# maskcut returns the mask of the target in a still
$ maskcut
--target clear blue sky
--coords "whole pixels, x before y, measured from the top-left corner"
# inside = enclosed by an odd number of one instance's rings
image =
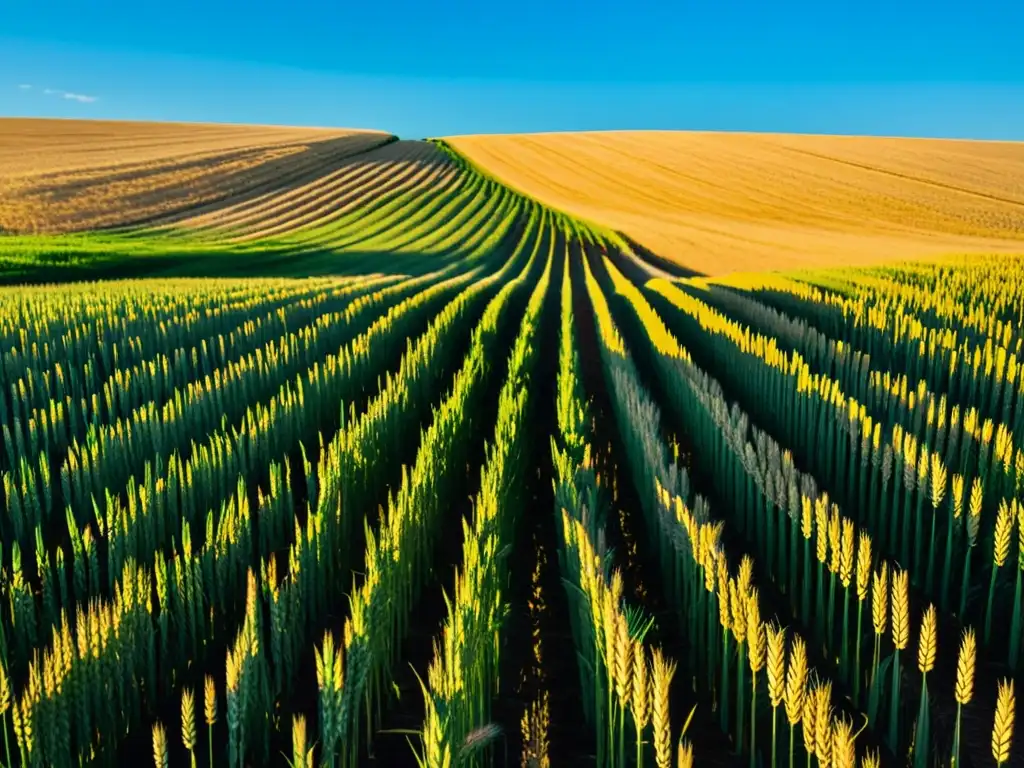
[[[1024,3],[1019,0],[631,0],[627,2],[535,0],[502,3],[461,0],[434,3],[301,0],[230,2],[223,0],[34,0],[5,3],[0,19],[0,115],[82,117],[377,127],[411,138],[459,133],[631,128],[781,131],[1024,139]]]

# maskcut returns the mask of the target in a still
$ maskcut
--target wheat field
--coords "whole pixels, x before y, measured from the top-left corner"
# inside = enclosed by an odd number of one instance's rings
[[[1024,252],[1024,143],[755,134],[651,131],[457,136],[448,140],[459,151],[503,181],[545,203],[622,232],[655,254],[696,271],[712,275],[733,271],[869,264],[966,252]]]
[[[955,247],[1015,248],[1021,193],[1012,145],[650,134],[568,137],[564,154],[543,147],[547,137],[477,140],[474,163],[444,140],[401,140],[387,133],[142,125],[22,123],[21,153],[6,150],[5,199],[25,206],[40,234],[0,233],[0,762],[5,768],[323,766],[685,768],[930,768],[1024,768],[1017,699],[1024,652],[1024,257],[1006,253],[862,268],[844,264]],[[671,274],[658,253],[708,271],[823,263],[828,269],[721,274],[712,279]],[[547,204],[500,181],[518,172]]]
[[[31,119],[0,119],[0,232],[27,233],[56,233],[115,227],[152,221],[200,206],[223,205],[297,186],[335,170],[346,158],[392,139],[391,135],[380,131],[202,124]]]

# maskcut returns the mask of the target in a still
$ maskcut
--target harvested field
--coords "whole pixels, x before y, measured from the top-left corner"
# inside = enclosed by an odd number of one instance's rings
[[[0,231],[23,233],[56,233],[115,227],[153,221],[201,206],[226,205],[262,194],[282,192],[334,171],[350,156],[391,140],[390,134],[376,131],[250,126],[25,119],[1,119],[0,128]]]
[[[707,275],[750,270],[873,264],[895,260],[970,252],[1024,252],[1024,143],[686,132],[603,132],[520,135],[463,136],[450,138],[451,145],[503,181],[545,203],[623,232],[655,254]]]

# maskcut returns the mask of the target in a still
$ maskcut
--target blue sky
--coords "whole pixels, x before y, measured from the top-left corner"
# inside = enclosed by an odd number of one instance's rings
[[[413,137],[460,133],[633,128],[811,132],[1024,139],[1024,4],[1017,0],[958,2],[946,0],[774,0],[632,0],[628,2],[539,0],[420,3],[398,0],[379,2],[178,0],[170,4],[143,0],[40,0],[6,4],[0,22],[0,115],[82,117],[374,127]]]

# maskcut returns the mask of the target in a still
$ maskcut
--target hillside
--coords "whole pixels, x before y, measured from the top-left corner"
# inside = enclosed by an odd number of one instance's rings
[[[201,206],[225,205],[298,186],[338,168],[350,156],[392,139],[389,134],[375,131],[198,124],[30,119],[0,119],[0,231],[19,233],[59,233],[113,227],[157,220]]]
[[[450,137],[451,145],[503,181],[555,207],[621,231],[654,253],[691,269],[709,274],[745,270],[864,264],[961,252],[1024,252],[1024,143],[686,132],[605,132],[519,135],[482,135]]]

